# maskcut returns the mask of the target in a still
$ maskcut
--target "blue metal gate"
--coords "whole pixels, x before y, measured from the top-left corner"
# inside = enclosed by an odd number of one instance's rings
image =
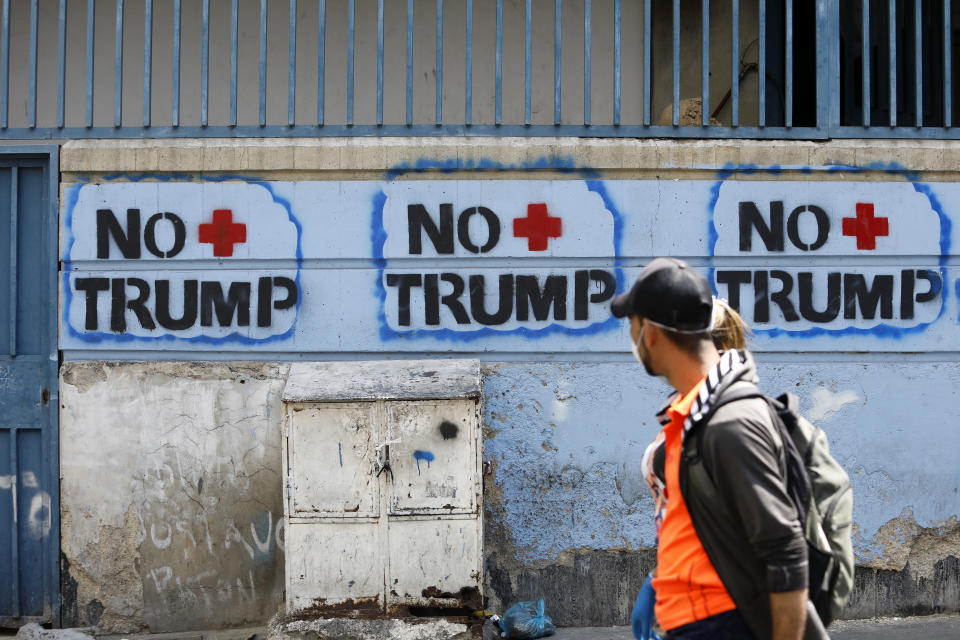
[[[57,348],[56,337],[57,301],[56,149],[45,148],[29,154],[0,148],[0,627],[15,627],[30,621],[59,623],[59,517],[57,389]]]

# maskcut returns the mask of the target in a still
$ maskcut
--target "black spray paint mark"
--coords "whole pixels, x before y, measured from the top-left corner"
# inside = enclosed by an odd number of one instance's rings
[[[441,422],[438,428],[441,435],[444,440],[455,439],[459,432],[459,427],[451,421],[445,420]]]

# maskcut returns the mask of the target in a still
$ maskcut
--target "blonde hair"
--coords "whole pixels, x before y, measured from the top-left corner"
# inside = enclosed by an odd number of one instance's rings
[[[751,333],[749,328],[741,316],[723,299],[715,298],[714,303],[714,310],[715,318],[711,334],[711,338],[718,350],[723,351],[731,349],[744,349],[746,345],[746,339]]]

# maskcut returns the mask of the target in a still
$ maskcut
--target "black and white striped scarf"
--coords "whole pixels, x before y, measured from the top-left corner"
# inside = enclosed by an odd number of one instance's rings
[[[718,396],[717,391],[726,387],[728,382],[738,379],[747,365],[748,357],[745,351],[731,349],[721,353],[720,361],[708,374],[692,404],[689,414],[684,424],[684,435],[696,424],[710,413],[711,408]],[[667,410],[677,396],[673,395],[657,415],[657,419],[661,426],[665,426],[671,421]],[[750,382],[757,382],[754,378]]]

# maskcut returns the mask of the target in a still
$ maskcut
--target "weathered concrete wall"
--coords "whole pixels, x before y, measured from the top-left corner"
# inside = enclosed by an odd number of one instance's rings
[[[644,449],[660,428],[653,417],[670,390],[658,379],[649,378],[639,365],[632,363],[494,364],[486,368],[487,428],[486,456],[495,462],[495,476],[487,479],[487,552],[490,594],[503,603],[547,594],[552,597],[551,613],[560,624],[627,623],[638,585],[652,565],[655,540],[652,500],[637,467]],[[758,355],[762,388],[772,395],[789,391],[801,397],[801,410],[829,433],[832,452],[850,473],[855,497],[855,546],[859,568],[856,589],[845,615],[852,618],[960,609],[960,524],[957,520],[960,484],[955,457],[960,448],[960,434],[946,422],[930,421],[934,407],[956,403],[960,366],[955,362],[869,362],[857,364],[827,358],[817,362],[794,363],[774,354]]]
[[[494,474],[485,478],[487,579],[492,608],[544,594],[554,619],[563,625],[624,623],[637,588],[653,561],[651,503],[632,466],[655,431],[653,415],[668,391],[632,361],[621,329],[575,339],[564,333],[429,342],[425,333],[383,343],[375,321],[361,316],[372,295],[331,298],[357,315],[328,333],[319,325],[290,340],[219,350],[171,336],[135,344],[116,337],[62,347],[69,362],[63,366],[61,431],[65,576],[71,619],[115,629],[217,626],[264,619],[280,601],[282,547],[278,393],[285,371],[282,365],[151,363],[103,364],[102,358],[258,358],[269,360],[479,355],[486,363],[486,455]],[[703,267],[737,265],[738,256],[710,254],[706,237],[710,190],[698,187],[677,195],[673,181],[767,180],[798,181],[920,184],[943,211],[939,251],[911,254],[918,266],[939,265],[946,281],[935,323],[896,333],[788,336],[762,332],[754,341],[765,390],[797,392],[804,413],[824,427],[854,482],[858,580],[848,617],[960,609],[960,472],[955,460],[960,438],[953,427],[959,375],[956,334],[960,309],[954,261],[960,238],[956,200],[960,145],[954,143],[865,141],[802,143],[454,139],[426,140],[221,141],[69,143],[62,152],[63,183],[120,182],[152,172],[193,181],[240,173],[254,180],[302,181],[537,180],[613,179],[662,181],[664,201],[637,203],[611,191],[625,215],[625,274],[656,251],[689,257]],[[338,223],[306,229],[304,246],[319,253],[310,265],[319,288],[378,266],[370,252],[370,198],[350,209],[308,207],[310,215],[332,215]],[[831,254],[819,264],[876,265],[899,270],[903,255],[885,254],[878,259]],[[613,263],[609,254],[558,255],[546,268]],[[801,269],[809,258],[791,253],[782,264]],[[336,244],[327,229],[348,229],[351,236]],[[505,269],[520,261],[499,255],[492,264]],[[426,269],[432,258],[400,257]],[[744,258],[749,265],[765,265],[770,255]],[[84,269],[104,268],[88,256]],[[360,292],[374,292],[375,275]],[[456,256],[455,270],[472,256]],[[337,308],[323,297],[325,311]]]
[[[61,497],[64,626],[94,626],[117,633],[148,629],[155,632],[263,623],[283,601],[283,531],[280,453],[282,415],[280,397],[287,366],[265,364],[113,363],[66,363],[61,370]]]

